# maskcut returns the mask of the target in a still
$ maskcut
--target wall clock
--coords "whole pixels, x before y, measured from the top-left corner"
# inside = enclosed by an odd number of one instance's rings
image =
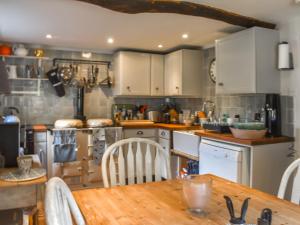
[[[209,74],[210,78],[214,84],[215,82],[216,84],[216,60],[215,58],[210,62],[209,67]]]

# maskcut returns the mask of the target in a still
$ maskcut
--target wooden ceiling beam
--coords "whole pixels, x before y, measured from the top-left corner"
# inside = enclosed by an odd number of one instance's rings
[[[183,1],[157,0],[76,0],[79,1],[84,2],[92,4],[108,9],[119,12],[131,14],[148,13],[172,13],[185,15],[192,16],[202,17],[216,20],[243,27],[248,28],[255,26],[267,28],[272,29],[276,29],[276,24],[271,23],[263,21],[253,18],[241,15],[228,11],[210,6],[191,2]]]

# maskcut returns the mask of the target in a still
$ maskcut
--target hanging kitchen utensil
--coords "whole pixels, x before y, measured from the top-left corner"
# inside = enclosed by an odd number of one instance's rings
[[[58,67],[54,67],[54,68],[47,72],[46,74],[49,80],[52,84],[55,89],[58,96],[61,97],[65,95],[65,90],[63,85],[58,74]]]
[[[226,196],[224,196],[225,201],[226,199],[226,203],[230,216],[230,221],[229,219],[230,224],[234,225],[238,225],[245,224],[246,222],[245,220],[246,214],[248,207],[248,203],[250,199],[251,198],[246,198],[243,203],[241,210],[241,216],[239,217],[235,217],[234,209],[232,201],[230,197]]]
[[[72,66],[72,65],[67,66],[69,67],[65,66],[59,69],[59,72],[58,72],[61,79],[64,85],[69,85],[74,76],[74,70]]]
[[[93,88],[96,86],[97,86],[97,82],[99,69],[93,65],[92,66],[88,68],[88,74],[86,82],[87,89],[88,88],[92,89]]]

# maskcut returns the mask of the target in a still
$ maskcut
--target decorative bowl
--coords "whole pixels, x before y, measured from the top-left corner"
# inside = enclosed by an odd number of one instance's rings
[[[234,123],[233,126],[234,128],[244,130],[265,130],[265,124],[260,122],[247,122],[243,123]]]
[[[265,137],[267,131],[266,129],[260,130],[239,129],[230,127],[230,129],[234,137],[240,139],[260,139],[264,137]]]

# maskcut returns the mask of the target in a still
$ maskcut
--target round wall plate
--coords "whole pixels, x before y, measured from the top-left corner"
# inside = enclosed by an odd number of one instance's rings
[[[214,84],[215,82],[216,84],[216,60],[214,57],[213,61],[212,59],[209,65],[209,72],[208,70],[210,78]]]

